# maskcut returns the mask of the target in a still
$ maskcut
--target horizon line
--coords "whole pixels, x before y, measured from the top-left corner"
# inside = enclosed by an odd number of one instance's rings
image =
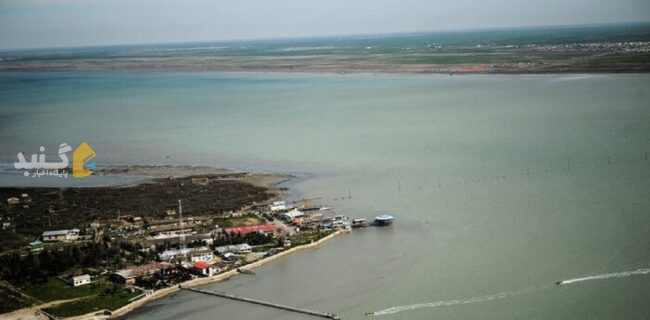
[[[650,20],[646,21],[610,22],[602,22],[575,24],[560,24],[538,25],[499,27],[485,27],[449,29],[406,31],[367,33],[333,34],[326,35],[275,37],[270,37],[231,39],[209,40],[177,41],[130,43],[120,43],[85,45],[57,46],[33,47],[0,48],[0,52],[24,51],[43,50],[74,49],[106,48],[111,47],[131,47],[146,46],[199,43],[239,43],[252,42],[275,41],[286,41],[311,39],[342,38],[364,37],[371,36],[396,36],[412,34],[443,33],[453,33],[489,31],[498,31],[553,28],[591,27],[625,25],[637,25],[650,24]]]

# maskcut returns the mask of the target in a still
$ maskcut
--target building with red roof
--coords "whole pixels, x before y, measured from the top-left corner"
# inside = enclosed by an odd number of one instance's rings
[[[272,223],[268,223],[266,224],[255,225],[238,227],[226,228],[225,232],[231,235],[238,235],[236,234],[244,235],[255,232],[267,234],[275,232],[276,226]]]
[[[194,262],[192,265],[194,270],[202,275],[209,276],[211,276],[216,273],[216,271],[212,264],[206,262],[200,261],[198,262]]]

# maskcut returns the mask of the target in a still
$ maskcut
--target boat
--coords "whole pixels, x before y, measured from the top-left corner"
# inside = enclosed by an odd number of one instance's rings
[[[559,280],[557,281],[555,281],[554,284],[559,285],[563,283],[563,281]]]
[[[376,217],[375,218],[375,225],[380,226],[387,226],[392,224],[394,219],[394,218],[392,215],[384,214]]]
[[[366,219],[364,218],[361,218],[357,219],[353,219],[351,224],[352,228],[356,228],[367,227],[368,225],[368,223]]]
[[[254,272],[250,270],[238,268],[235,270],[239,273],[250,275],[255,275],[255,272]]]

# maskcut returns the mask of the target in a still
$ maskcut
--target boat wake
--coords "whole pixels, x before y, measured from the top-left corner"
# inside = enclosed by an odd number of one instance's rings
[[[482,296],[465,299],[456,299],[439,301],[391,307],[383,310],[366,313],[370,316],[380,316],[398,313],[400,312],[426,308],[431,308],[484,302],[501,299],[539,290],[550,288],[551,285],[547,285],[543,286],[531,287],[530,288],[513,291],[504,292],[492,295]],[[556,284],[570,284],[585,281],[627,277],[637,275],[641,275],[650,274],[650,268],[643,268],[632,271],[628,271],[590,276],[565,280],[563,281],[557,281]]]
[[[619,278],[632,276],[637,275],[642,275],[650,273],[650,268],[642,268],[637,270],[631,271],[627,271],[615,273],[611,273],[605,274],[578,278],[560,281],[558,284],[568,284],[585,281],[595,280],[599,280],[613,278]]]
[[[541,287],[533,287],[525,289],[513,291],[504,292],[496,294],[465,299],[456,299],[408,305],[391,307],[380,311],[369,313],[369,315],[378,316],[393,314],[400,312],[426,308],[432,308],[457,305],[476,303],[484,302],[501,299],[525,293],[544,288],[548,288],[548,286]]]

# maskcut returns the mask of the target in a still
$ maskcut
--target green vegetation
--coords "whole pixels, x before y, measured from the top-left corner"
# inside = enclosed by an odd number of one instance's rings
[[[274,240],[272,235],[265,235],[257,232],[253,232],[242,236],[238,234],[231,235],[226,233],[214,239],[212,246],[217,247],[227,245],[232,245],[244,243],[248,243],[250,245],[261,245],[270,243]]]
[[[266,223],[263,219],[253,214],[247,214],[240,217],[226,218],[221,218],[215,219],[215,224],[222,228],[237,227],[243,226],[256,225]]]
[[[308,244],[321,239],[332,233],[331,231],[320,231],[322,232],[309,233],[299,234],[288,238],[292,241],[291,242],[292,247]]]
[[[105,309],[114,310],[128,304],[129,300],[141,294],[142,292],[135,290],[131,291],[131,290],[116,286],[112,286],[103,289],[99,294],[89,297],[65,303],[49,308],[45,309],[45,311],[59,317],[67,317],[80,315]]]
[[[593,26],[521,28],[520,29],[431,32],[379,35],[371,37],[346,36],[266,41],[227,42],[221,43],[209,42],[197,50],[197,44],[174,44],[127,47],[114,46],[92,51],[62,49],[42,51],[36,50],[14,51],[6,54],[11,58],[0,62],[0,70],[103,70],[107,71],[134,70],[201,71],[209,70],[232,71],[386,72],[428,73],[444,72],[431,67],[464,67],[470,64],[494,65],[494,69],[480,72],[513,73],[616,71],[647,72],[650,68],[648,62],[650,43],[650,23],[633,23]],[[617,53],[604,59],[597,58],[606,53]],[[173,47],[175,50],[157,50]],[[142,50],[143,46],[153,50]]]
[[[0,278],[9,281],[21,287],[46,282],[48,278],[75,271],[85,268],[94,268],[98,267],[111,268],[123,267],[128,264],[145,263],[153,259],[153,254],[138,251],[139,247],[125,242],[119,243],[88,243],[81,245],[69,245],[60,249],[52,248],[45,249],[39,253],[30,253],[23,257],[16,253],[0,256]]]
[[[96,295],[101,293],[105,290],[113,287],[113,285],[109,283],[93,283],[86,285],[75,287],[69,285],[60,279],[52,277],[41,283],[33,283],[21,289],[25,292],[34,297],[42,302],[47,302],[59,300],[65,300],[86,297],[92,295]]]
[[[272,196],[267,189],[233,179],[232,175],[198,175],[172,179],[164,178],[154,179],[147,183],[124,187],[58,188],[43,188],[39,187],[29,188],[0,188],[0,218],[11,218],[11,227],[0,231],[0,252],[23,248],[30,242],[40,237],[43,231],[50,230],[79,228],[83,230],[90,222],[116,218],[119,211],[123,216],[129,215],[156,218],[166,217],[165,209],[178,207],[178,199],[183,199],[183,207],[185,215],[213,215],[236,210],[251,204],[268,200]],[[20,198],[20,204],[10,205],[5,200],[12,197]]]
[[[398,58],[396,63],[407,64],[432,64],[434,65],[439,64],[443,65],[462,64],[473,64],[477,63],[482,64],[509,63],[527,62],[532,61],[524,56],[518,56],[497,54],[485,55],[463,54],[431,54],[429,55],[405,56]]]
[[[28,307],[34,304],[36,302],[32,299],[30,299],[20,294],[9,288],[0,285],[0,314],[10,312],[19,309]]]
[[[594,56],[588,59],[588,63],[594,65],[609,65],[615,63],[627,63],[631,64],[644,63],[650,63],[650,54],[636,53],[627,53],[623,54],[619,53],[612,53],[608,54]]]

